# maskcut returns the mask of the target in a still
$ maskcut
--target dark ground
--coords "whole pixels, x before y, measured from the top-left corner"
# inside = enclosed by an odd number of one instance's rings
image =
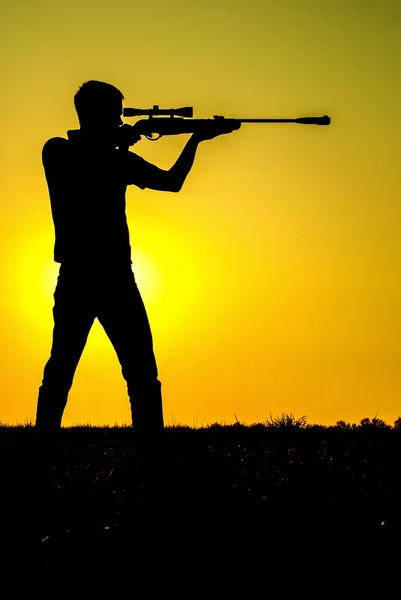
[[[130,428],[102,428],[82,427],[63,429],[56,453],[50,463],[50,481],[48,489],[39,484],[39,467],[32,458],[34,429],[30,427],[0,427],[0,462],[2,486],[2,550],[8,557],[11,569],[23,563],[43,572],[69,571],[99,574],[103,569],[134,570],[138,573],[157,560],[166,564],[215,560],[220,564],[266,551],[285,560],[292,553],[304,554],[313,540],[315,554],[337,544],[352,553],[351,546],[357,542],[374,545],[375,551],[400,537],[401,529],[401,430],[397,427],[379,427],[366,420],[362,425],[283,427],[214,425],[199,429],[180,427],[166,428],[164,483],[148,502],[145,497],[133,458]]]

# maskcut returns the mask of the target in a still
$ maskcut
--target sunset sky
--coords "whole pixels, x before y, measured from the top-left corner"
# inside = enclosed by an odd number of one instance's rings
[[[125,96],[125,107],[194,107],[194,117],[281,118],[329,115],[333,123],[328,127],[292,124],[244,124],[239,131],[200,144],[193,168],[179,194],[127,188],[127,214],[131,238],[133,269],[148,312],[163,391],[165,422],[200,426],[215,422],[260,422],[284,412],[324,425],[376,416],[391,424],[401,413],[401,67],[401,3],[395,0],[217,0],[189,1],[78,0],[3,0],[1,14],[2,93],[0,97],[1,138],[0,225],[0,422],[11,424],[34,420],[39,386],[51,349],[53,296],[59,265],[53,262],[54,230],[40,152],[46,140],[79,126],[72,98],[84,80],[99,79],[117,86]],[[115,351],[99,323],[95,321],[75,376],[62,425],[128,423],[130,415],[127,389]],[[144,138],[131,150],[165,170],[173,165],[190,136],[182,135],[151,142]]]

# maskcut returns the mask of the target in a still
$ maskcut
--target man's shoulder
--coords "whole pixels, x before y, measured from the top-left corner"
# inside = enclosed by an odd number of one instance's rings
[[[44,145],[42,151],[42,162],[45,167],[52,167],[60,162],[60,158],[62,161],[65,157],[68,146],[68,140],[64,138],[60,137],[54,137],[47,140]]]
[[[121,159],[125,167],[125,180],[128,185],[132,184],[137,186],[142,189],[150,187],[158,175],[162,173],[160,169],[136,153],[131,151],[121,151],[120,153]]]
[[[66,149],[68,141],[66,138],[58,137],[52,137],[46,141],[43,147],[43,153],[51,153]]]

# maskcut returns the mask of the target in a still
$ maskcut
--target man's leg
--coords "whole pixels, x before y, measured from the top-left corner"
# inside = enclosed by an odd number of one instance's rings
[[[162,451],[164,426],[162,405],[161,384],[158,378],[158,373],[153,348],[152,336],[145,308],[131,269],[109,275],[105,281],[106,286],[109,291],[102,296],[102,302],[97,314],[98,318],[115,349],[122,368],[122,374],[127,383],[128,393],[131,405],[134,439],[135,446],[139,451],[149,455],[159,455]]]
[[[47,503],[43,499],[51,483],[51,466],[56,452],[62,417],[64,411],[76,368],[85,345],[94,317],[94,311],[91,305],[88,284],[84,277],[76,277],[72,272],[61,268],[54,296],[55,301],[53,311],[54,320],[53,339],[50,357],[44,369],[43,381],[39,389],[36,418],[35,437],[34,444],[27,458],[27,480],[33,493],[32,516],[33,522],[39,521],[40,528],[48,517]]]
[[[93,302],[91,302],[89,281],[82,275],[76,275],[72,272],[61,267],[54,296],[55,301],[53,310],[54,324],[51,355],[44,369],[43,380],[39,390],[36,419],[36,431],[44,437],[56,435],[60,429],[62,417],[67,401],[68,394],[72,384],[75,371],[87,340],[88,335],[95,317],[94,313]]]

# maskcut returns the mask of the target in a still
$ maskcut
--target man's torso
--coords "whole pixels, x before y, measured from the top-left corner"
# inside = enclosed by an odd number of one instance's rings
[[[46,143],[43,152],[43,163],[48,184],[55,234],[54,261],[59,262],[75,262],[92,264],[106,262],[112,263],[131,262],[131,252],[128,227],[125,210],[127,184],[131,183],[128,174],[130,168],[132,180],[132,164],[128,167],[127,156],[132,161],[136,158],[139,164],[142,159],[136,155],[115,149],[100,150],[81,142],[80,130],[67,132],[69,139],[53,138]],[[143,187],[138,173],[139,187]]]

